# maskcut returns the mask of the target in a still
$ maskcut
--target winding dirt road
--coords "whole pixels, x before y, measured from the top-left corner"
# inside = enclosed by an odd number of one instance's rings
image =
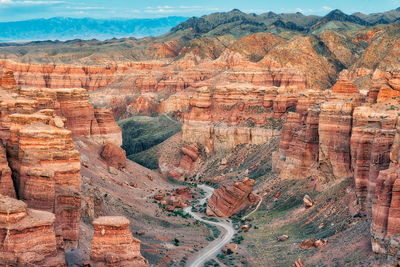
[[[189,214],[194,218],[199,221],[209,224],[217,226],[222,231],[222,235],[212,242],[206,247],[197,253],[195,258],[185,266],[192,267],[202,267],[205,262],[213,258],[222,250],[224,246],[230,242],[234,235],[235,231],[230,221],[225,219],[218,219],[218,222],[203,219],[201,215],[192,211],[192,207],[191,206],[184,209],[185,212]],[[206,197],[200,200],[201,205],[205,203],[211,196],[214,190],[213,188],[203,185],[197,186],[206,192]]]

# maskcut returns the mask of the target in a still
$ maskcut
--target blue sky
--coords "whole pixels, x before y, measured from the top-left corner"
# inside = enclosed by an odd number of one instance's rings
[[[228,11],[234,8],[247,12],[261,13],[271,11],[278,13],[299,12],[306,14],[311,14],[324,15],[333,9],[337,8],[347,13],[359,12],[368,13],[387,11],[395,8],[400,7],[400,0],[327,0],[323,1],[313,0],[302,0],[304,1],[286,0],[271,1],[265,0],[165,0],[133,0],[129,1],[123,0],[18,0],[0,0],[0,21],[13,21],[37,18],[48,18],[57,16],[66,17],[120,18],[149,18],[171,16],[186,16],[184,17],[197,16],[222,11]]]

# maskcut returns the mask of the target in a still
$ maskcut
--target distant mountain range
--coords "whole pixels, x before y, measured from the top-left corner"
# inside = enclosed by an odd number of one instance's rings
[[[184,17],[171,17],[151,19],[109,19],[105,20],[101,19],[83,18],[81,19],[56,17],[48,19],[37,19],[13,22],[4,22],[0,23],[0,42],[36,41],[43,40],[58,40],[62,41],[76,39],[83,39],[87,40],[92,39],[104,40],[113,38],[132,37],[158,36],[168,32],[171,28],[188,19]]]
[[[305,34],[316,33],[327,29],[344,30],[355,29],[365,26],[373,26],[379,24],[387,24],[396,22],[400,20],[400,8],[386,12],[369,14],[356,13],[348,15],[339,10],[333,10],[324,17],[312,15],[307,16],[300,13],[278,14],[271,12],[260,14],[247,14],[235,9],[229,12],[216,13],[200,17],[193,17],[181,23],[172,29],[169,35],[179,35],[204,36],[213,37],[227,34],[231,34],[237,37],[245,36],[250,33],[263,32],[267,32],[278,33],[284,31],[292,31],[301,32]]]
[[[283,32],[299,32],[303,34],[318,34],[330,29],[340,32],[341,31],[356,30],[368,26],[400,22],[400,7],[387,12],[370,14],[356,13],[348,15],[339,10],[333,10],[325,16],[306,15],[299,13],[278,14],[270,12],[257,15],[253,13],[248,14],[236,9],[229,12],[221,12],[203,16],[190,18],[180,17],[172,17],[152,19],[98,19],[84,18],[80,19],[72,18],[61,18],[41,19],[13,22],[6,22],[0,23],[0,42],[18,42],[52,40],[58,40],[63,41],[77,39],[88,40],[92,39],[103,40],[114,38],[133,37],[139,38],[147,36],[159,36],[163,38],[184,37],[190,39],[200,37],[215,37],[230,34],[237,38],[259,32],[270,32],[276,34]]]

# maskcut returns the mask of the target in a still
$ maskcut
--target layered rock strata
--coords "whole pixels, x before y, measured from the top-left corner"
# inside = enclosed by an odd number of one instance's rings
[[[352,117],[354,108],[362,104],[363,98],[355,85],[347,81],[343,81],[339,80],[332,89],[332,92],[327,101],[321,104],[321,112],[319,118],[319,126],[318,130],[319,136],[319,169],[328,180],[338,180],[352,177],[350,151],[350,141],[352,126]]]
[[[127,266],[136,267],[149,266],[147,260],[142,257],[140,251],[140,241],[133,237],[129,229],[130,222],[127,218],[120,216],[105,216],[97,218],[93,221],[94,231],[94,235],[91,244],[90,258],[94,266]]]
[[[288,114],[287,120],[284,124],[281,135],[279,148],[279,152],[276,164],[281,177],[285,179],[299,179],[309,177],[316,168],[318,164],[319,138],[318,130],[320,109],[319,102],[321,102],[323,98],[319,92],[311,91],[299,98],[296,109],[296,112],[292,112]]]
[[[388,109],[387,105],[374,105],[372,106],[363,106],[355,108],[353,116],[353,123],[351,139],[351,156],[353,173],[355,182],[356,194],[362,211],[366,211],[366,206],[375,194],[375,183],[380,171],[388,168],[390,161],[389,156],[396,132],[397,111]]]
[[[7,160],[5,147],[0,143],[0,194],[14,198],[16,198],[16,193],[14,187],[13,181],[11,175],[11,170],[8,165],[8,161]]]
[[[373,251],[385,257],[388,257],[389,266],[397,266],[400,262],[398,257],[396,256],[399,251],[398,242],[396,238],[399,233],[400,235],[400,214],[399,210],[400,204],[400,180],[399,165],[400,155],[399,151],[400,145],[400,136],[399,121],[397,121],[396,133],[390,156],[390,165],[388,169],[380,171],[379,175],[376,181],[376,185],[375,194],[373,199],[372,212],[371,237],[372,247]]]
[[[230,84],[225,86],[219,86],[212,88],[204,87],[198,90],[193,96],[190,101],[190,110],[184,117],[184,124],[182,128],[182,137],[185,142],[196,143],[205,147],[206,153],[223,151],[232,149],[240,144],[262,144],[279,135],[280,129],[282,122],[281,118],[290,108],[294,108],[297,102],[296,96],[290,95],[295,89],[258,87],[248,84]]]
[[[199,157],[200,151],[199,153],[199,148],[197,144],[193,144],[189,145],[187,144],[183,147],[182,147],[180,152],[181,156],[179,163],[175,166],[170,166],[167,175],[170,177],[174,178],[174,179],[183,181],[185,177],[185,174],[190,173]]]
[[[10,139],[7,145],[10,166],[13,172],[18,198],[26,202],[30,208],[34,208],[55,213],[56,218],[55,227],[59,246],[76,247],[78,239],[80,212],[81,188],[80,163],[80,156],[73,143],[71,131],[55,126],[54,118],[51,116],[52,110],[29,115],[25,114],[14,114],[10,116],[12,122]]]
[[[100,108],[93,108],[89,101],[89,97],[86,90],[77,88],[78,89],[55,89],[56,97],[55,101],[56,109],[60,114],[66,118],[66,128],[70,129],[75,137],[82,136],[92,137],[97,142],[102,143],[107,141],[112,142],[119,146],[122,146],[122,134],[121,130],[116,123],[114,119],[111,111]]]
[[[240,182],[235,182],[232,184],[224,184],[214,191],[212,197],[208,200],[206,213],[210,216],[224,217],[228,217],[241,210],[247,206],[255,202],[256,199],[254,195],[251,194],[254,184],[254,180],[246,178]]]
[[[27,209],[27,205],[22,201],[0,195],[0,240],[3,240],[0,244],[0,266],[48,266],[57,267],[66,266],[64,253],[57,251],[56,238],[54,228],[55,218],[54,214],[48,212],[31,209]]]

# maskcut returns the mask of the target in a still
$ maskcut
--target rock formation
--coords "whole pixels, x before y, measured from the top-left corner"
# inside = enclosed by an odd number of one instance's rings
[[[147,260],[142,257],[140,251],[140,241],[133,237],[129,229],[130,222],[127,218],[120,216],[106,216],[98,218],[93,221],[94,229],[94,235],[91,244],[90,258],[94,265],[95,266],[127,266],[137,267],[148,266]]]
[[[48,212],[31,209],[27,209],[27,205],[22,201],[0,195],[0,240],[2,240],[0,247],[0,266],[48,266],[57,267],[66,266],[64,253],[57,251],[56,238],[54,229],[55,219],[54,214]]]
[[[101,156],[108,164],[108,165],[118,169],[121,169],[126,167],[126,151],[112,143],[107,142],[103,145],[102,149]]]
[[[353,123],[351,141],[351,152],[352,166],[355,183],[357,199],[361,206],[361,210],[366,211],[367,200],[371,200],[375,193],[375,183],[380,171],[388,168],[390,162],[389,155],[396,131],[397,111],[393,110],[388,110],[387,105],[379,105],[377,104],[370,107],[366,106],[357,107],[354,111],[353,118]]]
[[[279,131],[280,123],[279,119],[289,108],[294,106],[296,102],[296,98],[285,98],[283,95],[289,94],[290,90],[282,88],[279,92],[283,92],[280,97],[276,97],[278,89],[261,87],[245,84],[230,84],[223,86],[218,86],[214,88],[204,87],[198,90],[193,96],[190,102],[190,111],[184,116],[184,124],[182,128],[183,135],[182,137],[185,142],[193,143],[197,143],[205,147],[206,152],[209,153],[214,151],[219,152],[232,149],[240,144],[261,144],[266,142],[279,135]]]
[[[398,163],[399,163],[400,134],[399,123],[397,120],[396,133],[390,155],[390,165],[388,169],[380,171],[376,183],[375,196],[374,194],[372,209],[371,238],[373,251],[385,257],[388,257],[389,266],[395,266],[399,264],[399,260],[397,254],[399,251],[399,246],[396,247],[397,242],[396,235],[400,234],[400,230],[399,223],[400,219],[399,208],[400,176]]]
[[[101,108],[97,108],[95,109],[94,110],[94,116],[99,128],[99,134],[94,136],[96,141],[96,137],[100,142],[111,142],[116,145],[118,146],[122,146],[122,131],[121,129],[115,121],[112,112],[108,110]]]
[[[180,161],[179,166],[179,168],[184,169],[182,170],[190,171],[192,168],[193,163],[196,162],[199,157],[199,147],[195,144],[191,145],[185,145],[185,146],[181,148],[181,153],[182,151],[183,156]]]
[[[121,130],[116,123],[114,119],[111,111],[100,108],[94,109],[90,103],[87,91],[83,89],[56,89],[56,107],[59,105],[60,114],[66,118],[66,127],[72,131],[74,137],[83,136],[91,137],[96,141],[100,143],[107,141],[112,142],[118,146],[122,146],[122,137]]]
[[[320,107],[316,104],[322,100],[322,96],[317,92],[310,91],[309,93],[299,99],[297,105],[295,113],[289,113],[286,121],[283,126],[280,141],[278,158],[276,163],[280,173],[280,176],[285,179],[296,179],[309,177],[312,173],[311,171],[316,168],[318,163],[319,137],[318,131]]]
[[[327,179],[342,179],[352,177],[350,151],[350,143],[352,124],[352,116],[354,108],[360,105],[362,101],[362,97],[354,85],[346,81],[339,80],[332,89],[332,93],[328,100],[321,104],[321,112],[319,116],[319,126],[318,130],[319,136],[319,169]]]
[[[62,240],[69,246],[73,247],[77,245],[80,214],[81,183],[80,168],[80,157],[79,153],[75,148],[72,138],[71,131],[51,125],[54,120],[51,116],[39,112],[31,115],[23,114],[14,114],[10,116],[12,122],[11,133],[11,137],[7,145],[10,166],[12,170],[19,199],[25,201],[29,207],[55,213],[56,217],[55,227],[59,246],[62,246]]]
[[[11,171],[8,165],[8,163],[6,155],[6,151],[4,147],[0,141],[0,194],[14,198],[16,198],[16,193],[14,187],[13,181],[11,175]]]
[[[9,60],[1,60],[0,65],[9,71],[13,72],[16,76],[17,84],[23,86],[31,86],[41,88],[45,87],[54,89],[59,88],[84,88],[91,91],[108,86],[116,77],[114,76],[121,75],[127,67],[122,65],[94,66],[81,66],[60,64],[56,65],[52,64],[42,64],[20,63]]]
[[[251,197],[251,192],[255,181],[246,177],[243,181],[239,182],[235,182],[232,184],[224,184],[214,191],[212,197],[208,200],[206,213],[210,216],[228,217],[241,210],[247,206],[252,203],[249,199],[255,199]]]
[[[12,71],[6,71],[2,76],[0,82],[0,86],[10,91],[17,92],[18,92],[18,88],[16,82],[14,78],[14,75]]]

